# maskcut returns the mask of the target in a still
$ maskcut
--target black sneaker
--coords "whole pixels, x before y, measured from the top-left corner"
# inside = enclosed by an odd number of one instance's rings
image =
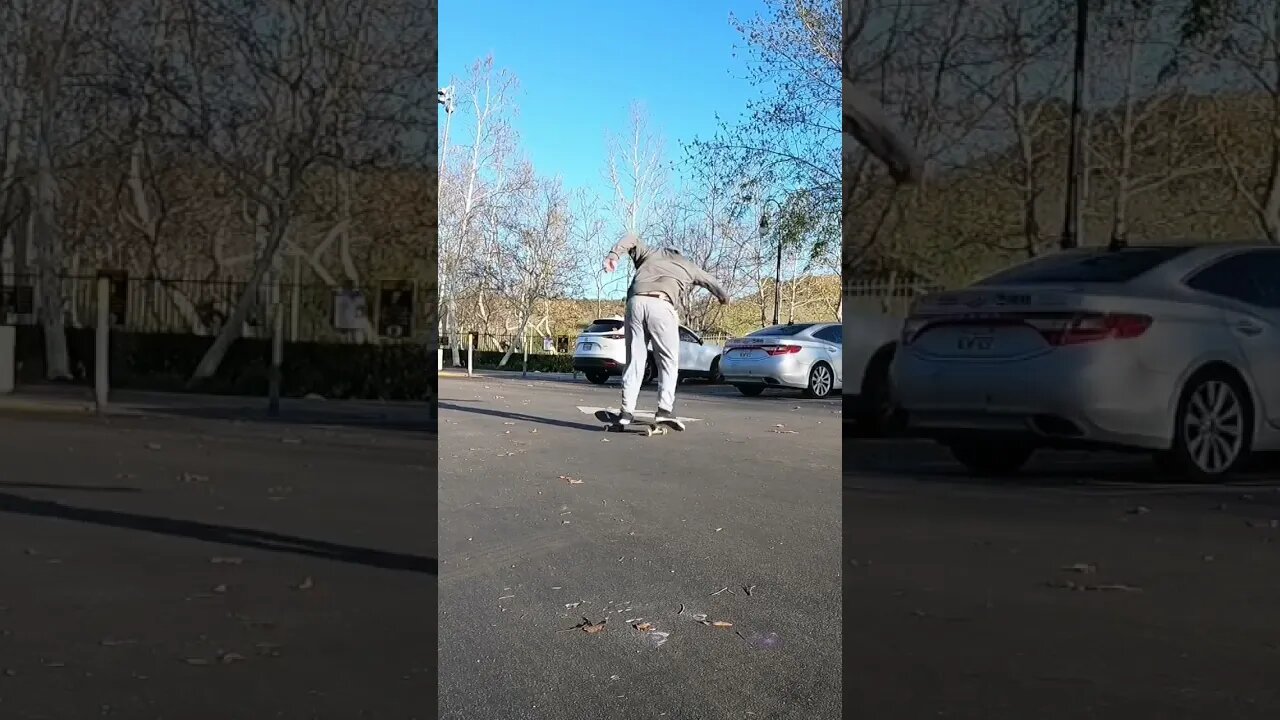
[[[679,431],[685,430],[685,423],[677,417],[670,411],[670,410],[660,409],[655,413],[655,423],[669,426]]]

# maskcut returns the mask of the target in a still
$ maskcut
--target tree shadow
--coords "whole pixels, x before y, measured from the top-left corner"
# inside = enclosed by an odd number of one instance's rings
[[[440,402],[440,409],[472,413],[513,420],[536,423],[581,430],[589,430],[595,432],[599,432],[603,426],[599,422],[591,424],[530,415],[506,411],[472,407],[465,407],[446,402]]]
[[[45,517],[166,535],[273,552],[288,553],[382,569],[438,575],[438,559],[359,547],[246,528],[241,528],[116,511],[79,507],[52,501],[34,499],[0,491],[0,512],[39,517]]]
[[[33,483],[0,481],[0,488],[25,489],[57,490],[79,492],[133,493],[141,492],[141,488],[123,486],[72,485],[53,483]]]

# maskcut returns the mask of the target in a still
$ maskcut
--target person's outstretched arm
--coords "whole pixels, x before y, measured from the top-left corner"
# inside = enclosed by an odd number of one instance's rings
[[[726,290],[719,283],[716,279],[704,270],[699,267],[694,274],[693,283],[710,291],[719,301],[723,305],[727,305],[730,301],[730,297]]]
[[[843,103],[844,131],[862,145],[887,166],[893,179],[899,183],[917,183],[922,179],[924,171],[923,160],[897,127],[889,121],[879,103],[856,87],[846,78],[843,82]]]
[[[629,253],[637,267],[647,258],[651,251],[636,234],[627,233],[606,256],[604,263],[606,272],[613,272],[624,253]]]

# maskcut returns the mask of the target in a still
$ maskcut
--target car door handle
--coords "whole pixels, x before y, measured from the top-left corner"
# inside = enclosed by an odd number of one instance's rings
[[[1235,331],[1242,335],[1251,337],[1259,335],[1263,332],[1263,327],[1250,320],[1239,320],[1234,325]]]

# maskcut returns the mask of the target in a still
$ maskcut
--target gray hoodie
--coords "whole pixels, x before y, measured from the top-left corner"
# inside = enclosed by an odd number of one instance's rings
[[[675,250],[649,248],[636,235],[627,235],[610,251],[620,258],[624,252],[630,255],[637,268],[627,295],[628,299],[633,295],[657,292],[664,293],[674,303],[679,303],[685,290],[692,285],[708,289],[722,304],[729,303],[729,295],[721,285],[708,273]]]

